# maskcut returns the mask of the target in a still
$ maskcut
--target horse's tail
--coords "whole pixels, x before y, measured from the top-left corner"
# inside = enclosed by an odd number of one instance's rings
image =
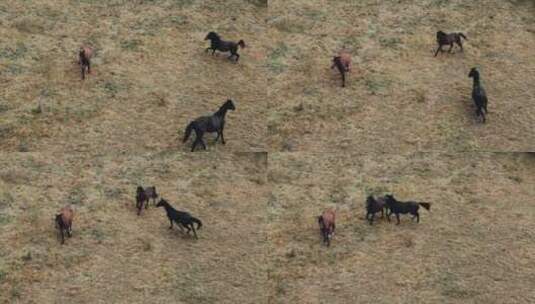
[[[202,222],[198,219],[194,217],[191,217],[191,221],[195,223],[197,223],[197,229],[199,230],[202,226]]]
[[[420,202],[418,204],[428,210],[430,210],[431,204],[432,203]]]
[[[186,142],[188,139],[190,135],[192,130],[194,127],[194,121],[190,123],[189,123],[187,127],[186,126],[185,134],[183,140],[183,142]]]
[[[460,37],[464,38],[465,40],[469,40],[467,38],[463,33],[460,32],[458,33]]]

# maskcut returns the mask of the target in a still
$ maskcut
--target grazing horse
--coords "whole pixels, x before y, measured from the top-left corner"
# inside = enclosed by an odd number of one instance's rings
[[[64,232],[66,232],[68,237],[72,237],[72,223],[74,215],[74,213],[73,209],[69,206],[66,206],[61,209],[59,214],[56,214],[55,219],[56,227],[59,231],[61,236],[61,244],[64,244]]]
[[[212,54],[213,56],[216,50],[223,52],[229,52],[232,54],[228,58],[236,57],[235,62],[238,62],[240,55],[236,52],[238,51],[238,47],[245,48],[245,44],[244,40],[240,40],[237,42],[228,41],[222,40],[218,34],[214,32],[209,32],[207,36],[206,36],[204,40],[210,40],[210,47],[207,48],[206,51],[212,50]]]
[[[169,229],[172,229],[173,225],[173,220],[182,231],[182,227],[186,228],[188,235],[192,230],[194,235],[195,239],[197,239],[196,231],[195,230],[194,223],[198,224],[197,225],[197,231],[202,227],[202,222],[198,219],[192,216],[187,212],[178,211],[171,206],[166,200],[162,199],[157,203],[156,207],[164,207],[166,211],[167,216],[170,222],[170,226]]]
[[[384,216],[384,210],[386,207],[386,201],[384,197],[379,197],[376,199],[371,195],[369,195],[366,200],[366,218],[369,222],[370,226],[371,224],[372,226],[374,218],[376,212],[381,212],[381,218],[385,217]]]
[[[442,46],[446,45],[450,45],[448,52],[452,53],[451,52],[455,42],[460,48],[462,52],[464,50],[463,49],[461,37],[465,39],[466,40],[468,40],[466,36],[462,33],[454,33],[446,34],[446,33],[442,31],[438,31],[436,35],[438,46],[438,48],[434,56],[436,57],[439,51],[443,53]]]
[[[488,114],[487,108],[487,104],[488,100],[484,89],[480,82],[480,74],[477,68],[472,68],[467,76],[473,78],[473,84],[472,97],[476,106],[476,114],[479,119],[479,116],[484,124],[486,120],[485,114]]]
[[[335,231],[335,212],[331,209],[327,209],[321,215],[317,217],[318,223],[320,227],[320,232],[323,238],[323,242],[328,246],[330,246],[330,242]]]
[[[393,212],[397,219],[397,224],[400,225],[400,219],[399,214],[405,214],[409,213],[413,215],[412,220],[417,219],[417,223],[419,223],[419,213],[418,211],[420,206],[424,207],[425,209],[430,210],[431,204],[424,202],[415,202],[411,201],[405,202],[398,201],[391,195],[385,195],[386,204],[391,212],[387,212],[387,218],[390,222],[390,216]]]
[[[210,133],[217,132],[216,143],[220,136],[223,146],[225,143],[223,132],[225,123],[225,116],[228,110],[232,110],[232,111],[236,109],[232,100],[228,99],[219,109],[219,110],[210,116],[205,116],[199,117],[194,120],[188,124],[186,128],[185,133],[183,140],[184,144],[188,139],[193,129],[196,134],[196,138],[192,145],[191,151],[192,153],[199,142],[206,151],[206,146],[202,138],[204,133],[206,132]]]
[[[145,205],[145,209],[149,208],[148,207],[149,202],[149,198],[145,192],[145,191],[142,186],[138,186],[136,190],[136,207],[138,210],[137,215],[139,216],[143,207],[144,203]]]
[[[333,57],[332,62],[333,62],[331,68],[332,69],[336,67],[340,73],[341,74],[342,82],[342,87],[345,87],[345,74],[351,70],[351,54],[346,51],[341,51],[338,56]]]
[[[93,52],[91,48],[90,47],[82,46],[79,51],[79,59],[78,63],[80,64],[81,70],[81,76],[83,81],[85,78],[85,72],[87,68],[87,73],[89,74],[91,73],[90,64],[90,60],[92,56]]]

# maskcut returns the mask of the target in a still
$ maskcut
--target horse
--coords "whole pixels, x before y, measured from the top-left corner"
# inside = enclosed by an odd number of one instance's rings
[[[56,214],[55,219],[56,228],[59,230],[61,237],[61,244],[64,244],[65,239],[64,236],[64,232],[66,232],[69,239],[72,235],[72,223],[73,221],[74,213],[73,209],[69,206],[66,206],[61,209],[60,210],[58,214]]]
[[[198,239],[195,229],[194,223],[198,224],[197,225],[197,231],[202,227],[202,222],[198,219],[192,216],[187,212],[178,211],[171,206],[167,201],[162,198],[157,204],[156,207],[164,207],[166,211],[167,216],[170,222],[169,230],[173,228],[173,222],[175,222],[180,229],[183,230],[182,227],[186,228],[189,236],[190,231],[194,231],[193,232],[195,239]]]
[[[436,57],[439,51],[443,52],[442,47],[444,45],[451,45],[448,51],[450,54],[455,43],[460,47],[461,51],[463,51],[462,40],[461,38],[468,40],[466,36],[462,33],[458,32],[459,33],[454,33],[446,34],[446,33],[442,31],[438,31],[436,35],[438,46],[438,48],[434,56]]]
[[[332,60],[332,64],[331,69],[335,68],[336,67],[340,73],[342,78],[342,87],[345,87],[345,74],[351,70],[351,54],[346,51],[341,51],[338,56],[334,56]]]
[[[144,204],[146,210],[148,207],[149,202],[149,198],[145,192],[145,191],[142,186],[138,186],[136,190],[136,207],[138,210],[137,215],[139,216],[143,207]]]
[[[384,216],[384,210],[386,207],[386,202],[384,197],[379,197],[376,199],[371,195],[369,195],[366,200],[366,219],[368,220],[370,225],[372,225],[374,219],[375,213],[380,212],[381,212],[381,218],[385,217]]]
[[[236,109],[232,100],[228,99],[219,109],[219,110],[210,116],[202,116],[197,118],[188,124],[185,130],[185,134],[183,140],[183,144],[187,141],[193,129],[196,134],[196,138],[191,147],[191,152],[194,151],[196,146],[200,143],[206,151],[206,146],[202,138],[204,133],[206,132],[210,133],[217,132],[217,136],[215,142],[221,137],[222,144],[225,145],[225,142],[223,133],[225,122],[225,116],[228,110],[232,110],[232,111]]]
[[[480,82],[480,74],[477,68],[472,68],[467,76],[473,78],[473,83],[472,98],[476,106],[476,114],[478,118],[481,118],[482,124],[486,122],[485,114],[488,114],[487,106],[488,100],[484,89]]]
[[[323,242],[326,246],[330,246],[330,242],[335,231],[335,214],[334,210],[330,209],[326,209],[321,215],[317,217],[318,223],[320,227],[320,232],[323,238]]]
[[[79,60],[78,62],[81,68],[81,76],[83,81],[85,78],[85,72],[87,68],[87,73],[89,74],[91,73],[90,64],[90,60],[92,56],[93,52],[93,50],[89,47],[85,46],[81,46],[79,50]]]
[[[210,40],[210,47],[207,48],[206,51],[212,50],[212,54],[213,56],[216,50],[223,52],[230,52],[231,54],[228,58],[236,57],[235,62],[238,62],[240,56],[237,52],[239,47],[244,48],[246,47],[244,40],[240,40],[237,42],[228,41],[222,40],[218,34],[214,32],[209,32],[204,40]]]
[[[431,203],[421,202],[416,202],[410,201],[404,202],[396,200],[392,195],[386,195],[385,197],[386,203],[386,207],[387,205],[390,211],[391,212],[387,212],[387,218],[390,222],[390,216],[393,212],[397,219],[397,225],[401,224],[400,223],[400,219],[399,214],[405,214],[409,213],[413,215],[412,220],[417,219],[417,223],[419,223],[419,213],[418,211],[421,206],[430,211]]]
[[[151,187],[146,187],[143,189],[148,199],[153,199],[153,205],[156,205],[156,200],[159,196],[157,193],[155,186],[149,186]]]

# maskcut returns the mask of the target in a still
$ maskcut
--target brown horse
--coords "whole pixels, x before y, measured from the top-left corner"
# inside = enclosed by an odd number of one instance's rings
[[[64,232],[66,232],[69,238],[70,237],[72,236],[72,223],[74,215],[74,213],[73,209],[69,206],[64,206],[60,211],[60,213],[56,214],[55,219],[56,227],[59,231],[61,236],[61,244],[64,244]]]
[[[335,228],[335,214],[334,210],[330,209],[326,209],[321,215],[317,217],[320,228],[320,232],[323,238],[323,242],[328,246],[330,246],[330,242],[334,234]]]
[[[344,50],[341,50],[338,55],[333,57],[332,61],[333,63],[331,67],[331,69],[335,68],[336,67],[340,73],[342,78],[342,87],[345,87],[345,74],[351,70],[351,55],[348,51]]]
[[[89,74],[91,73],[90,64],[90,60],[92,56],[93,52],[92,48],[85,46],[81,46],[79,52],[79,59],[78,63],[80,64],[81,70],[81,76],[83,81],[85,78],[85,72],[87,68],[87,73]]]
[[[436,35],[438,45],[438,49],[435,53],[435,57],[436,57],[439,51],[443,52],[442,47],[444,45],[451,45],[448,51],[450,54],[455,43],[460,47],[461,51],[463,51],[463,47],[461,37],[465,39],[466,40],[468,40],[466,36],[462,33],[454,33],[446,34],[446,33],[442,31],[438,31]]]
[[[370,226],[371,224],[372,226],[375,215],[375,213],[380,212],[381,212],[381,218],[385,217],[384,216],[384,211],[387,207],[385,198],[383,197],[374,198],[372,195],[369,195],[366,200],[366,218],[369,222]]]

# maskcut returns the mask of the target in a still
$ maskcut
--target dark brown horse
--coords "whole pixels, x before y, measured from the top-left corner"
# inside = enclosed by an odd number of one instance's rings
[[[149,198],[145,192],[143,188],[144,187],[138,186],[136,190],[136,207],[138,210],[137,215],[139,216],[144,205],[146,210],[148,207],[149,202]]]
[[[90,66],[91,64],[90,60],[94,51],[91,48],[86,46],[81,46],[79,52],[79,60],[78,62],[80,66],[81,70],[81,76],[83,81],[85,78],[85,72],[87,69],[87,73],[90,74],[91,70]]]
[[[333,57],[332,62],[333,62],[331,68],[332,69],[336,67],[341,75],[342,81],[342,87],[345,87],[345,83],[346,75],[351,69],[351,55],[349,52],[345,51],[341,51],[338,56]]]
[[[61,238],[61,244],[64,244],[64,233],[66,232],[68,237],[72,237],[72,225],[74,214],[74,213],[73,209],[69,206],[64,206],[60,211],[55,217],[56,228],[59,230]]]
[[[409,213],[413,215],[412,221],[416,218],[418,224],[419,222],[419,207],[421,206],[430,211],[431,203],[421,202],[416,202],[410,201],[404,202],[396,200],[392,195],[386,195],[385,198],[386,202],[386,206],[388,206],[390,212],[387,212],[387,218],[390,222],[390,214],[394,213],[397,219],[397,224],[400,225],[400,219],[399,214],[405,214]]]
[[[239,40],[238,42],[228,41],[222,40],[218,34],[214,32],[210,32],[205,38],[205,40],[210,40],[211,44],[206,50],[207,51],[212,50],[212,54],[213,56],[216,50],[223,52],[229,52],[232,54],[228,58],[236,57],[235,62],[238,62],[240,56],[237,52],[239,47],[244,48],[246,47],[244,40]]]
[[[330,242],[335,231],[335,214],[334,210],[330,209],[326,209],[321,215],[317,217],[319,226],[320,226],[320,232],[323,238],[323,242],[328,246],[330,246]]]
[[[386,207],[386,201],[384,197],[379,197],[376,199],[371,195],[369,195],[366,200],[366,218],[369,222],[370,226],[371,224],[372,226],[375,215],[375,213],[381,212],[381,218],[385,217],[384,216],[384,210]]]
[[[446,45],[450,45],[448,52],[451,53],[453,47],[455,42],[460,48],[462,52],[463,51],[463,47],[461,38],[468,40],[466,36],[462,33],[458,32],[459,33],[454,33],[446,34],[446,33],[442,31],[438,31],[436,35],[438,45],[438,49],[435,53],[435,57],[436,57],[439,51],[443,53],[442,46]]]

